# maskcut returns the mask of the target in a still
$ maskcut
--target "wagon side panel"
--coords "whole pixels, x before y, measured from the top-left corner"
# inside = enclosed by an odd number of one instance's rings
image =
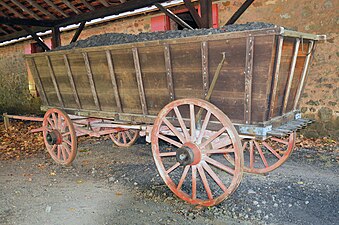
[[[115,49],[111,50],[111,53],[113,64],[117,85],[122,107],[122,111],[128,113],[135,113],[142,114],[142,110],[139,92],[138,91],[138,87],[137,83],[136,72],[134,62],[132,48],[126,49]]]

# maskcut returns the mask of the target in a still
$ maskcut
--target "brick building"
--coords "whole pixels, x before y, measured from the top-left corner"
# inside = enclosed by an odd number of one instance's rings
[[[303,32],[318,34],[326,34],[328,38],[327,42],[319,44],[312,64],[305,91],[301,101],[301,109],[305,116],[316,119],[316,123],[303,132],[309,136],[331,136],[339,139],[339,121],[338,117],[339,111],[338,59],[339,55],[338,48],[338,41],[339,21],[335,0],[256,0],[236,23],[243,23],[255,21],[259,21],[272,23]],[[39,99],[34,97],[34,84],[26,69],[23,55],[38,51],[36,43],[32,39],[27,39],[0,46],[0,112],[25,113],[39,110]],[[109,21],[94,23],[85,27],[79,39],[84,39],[93,35],[113,32],[132,33],[148,32],[180,28],[162,13],[153,9],[133,14],[114,18]],[[213,2],[213,26],[217,27],[223,25],[245,0],[222,0]],[[177,3],[170,9],[182,18],[186,17],[188,13],[181,3]],[[62,31],[61,38],[62,45],[68,44],[72,38],[75,30]],[[51,38],[48,34],[41,37],[47,45],[51,45]]]

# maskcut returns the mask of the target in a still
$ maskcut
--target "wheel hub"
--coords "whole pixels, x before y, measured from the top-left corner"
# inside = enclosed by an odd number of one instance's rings
[[[47,143],[50,145],[53,145],[58,144],[58,145],[62,143],[62,136],[59,131],[55,130],[52,131],[47,133],[46,136]]]
[[[192,143],[187,143],[182,146],[182,147],[177,149],[176,155],[176,159],[178,163],[179,162],[181,166],[194,165],[198,164],[200,162],[201,158],[201,153],[199,147]]]

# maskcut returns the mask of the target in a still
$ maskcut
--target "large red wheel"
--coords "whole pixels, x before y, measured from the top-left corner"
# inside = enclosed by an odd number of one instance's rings
[[[43,132],[44,142],[47,149],[52,158],[59,164],[68,165],[73,161],[76,155],[77,151],[77,143],[75,130],[72,122],[68,115],[63,111],[58,109],[52,108],[47,111],[44,116],[43,123]]]
[[[244,171],[250,173],[263,174],[268,173],[274,170],[280,166],[288,159],[292,152],[294,148],[296,139],[296,132],[292,132],[287,138],[283,138],[271,137],[264,141],[254,140],[243,140],[244,160]]]
[[[172,102],[163,108],[158,115],[153,127],[152,134],[152,152],[158,170],[162,178],[170,189],[180,198],[192,204],[197,204],[205,206],[211,206],[219,203],[231,195],[237,188],[241,181],[243,169],[243,158],[240,139],[237,132],[228,117],[220,110],[209,102],[198,99],[180,99]],[[228,162],[223,155],[230,154],[236,159],[234,165]],[[167,136],[171,134],[174,138]]]
[[[129,129],[122,129],[118,131],[109,135],[114,144],[120,147],[129,147],[133,145],[135,143],[139,136],[139,130]]]

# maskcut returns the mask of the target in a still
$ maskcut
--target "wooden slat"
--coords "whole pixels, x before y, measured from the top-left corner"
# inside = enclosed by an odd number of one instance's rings
[[[24,18],[24,16],[20,13],[15,10],[3,1],[0,1],[0,5],[1,5],[12,13],[16,16],[20,18]]]
[[[113,88],[114,95],[118,110],[118,112],[123,112],[121,103],[120,98],[120,97],[116,80],[115,71],[114,73],[114,68],[112,60],[112,58],[111,54],[109,50],[106,50],[106,54],[108,65],[110,75]]]
[[[56,5],[50,0],[42,0],[45,2],[53,9],[57,12],[64,16],[65,17],[69,17],[69,15],[67,14]]]
[[[48,55],[44,56],[46,57],[47,62],[50,74],[54,87],[55,88],[58,99],[62,107],[64,107],[64,103],[62,97],[60,93],[59,87],[56,79],[53,67],[51,63],[50,57]]]
[[[148,111],[147,107],[146,100],[143,83],[142,78],[140,63],[138,51],[137,47],[132,49],[133,53],[133,56],[135,68],[136,75],[138,88],[141,104],[142,110],[144,115],[148,115]]]
[[[77,14],[81,14],[81,11],[76,8],[76,7],[72,5],[72,3],[67,0],[62,0],[62,2],[64,2],[67,6],[69,8],[74,12]]]
[[[29,14],[30,15],[34,18],[38,20],[42,19],[41,18],[31,10],[29,9],[18,1],[16,0],[11,0],[11,2],[12,2],[16,5],[23,11]]]
[[[87,52],[84,52],[82,53],[85,63],[86,70],[89,81],[90,86],[91,90],[95,105],[96,105],[97,110],[101,111],[101,107],[99,101],[95,85],[93,78],[93,75],[90,64]]]
[[[205,41],[201,43],[201,48],[202,66],[202,76],[203,84],[204,98],[206,97],[209,89],[209,66],[208,49],[208,42]]]
[[[175,98],[175,96],[173,84],[173,78],[172,69],[171,58],[170,47],[167,43],[164,47],[164,53],[165,65],[167,81],[167,87],[169,92],[170,100],[171,101],[173,101]]]
[[[274,73],[273,80],[272,92],[270,98],[270,105],[269,118],[272,118],[273,113],[275,106],[276,95],[277,91],[277,87],[279,78],[280,66],[281,58],[283,43],[283,38],[284,37],[280,36],[278,38],[278,45],[277,43],[278,48],[276,57],[275,62],[275,69]]]
[[[295,40],[294,49],[291,65],[290,68],[289,78],[288,76],[288,81],[285,94],[284,97],[283,104],[283,108],[282,112],[283,114],[286,113],[286,110],[289,97],[291,89],[292,83],[294,76],[295,69],[298,55],[299,47],[300,43],[300,39],[298,38]]]
[[[26,59],[31,61],[31,66],[33,67],[29,67],[34,71],[31,72],[35,75],[37,83],[36,81],[36,83],[38,86],[40,92],[39,92],[45,104],[49,105],[49,103],[44,87],[43,87],[40,75],[37,69],[37,68],[34,58],[28,58],[30,59]]]
[[[52,19],[56,19],[56,17],[51,13],[36,2],[36,0],[28,0],[29,3],[43,13]]]
[[[86,0],[81,0],[81,3],[86,6],[89,10],[94,11],[95,9],[91,4],[90,6],[90,2],[89,4]]]
[[[247,38],[246,51],[246,55],[245,76],[245,96],[244,115],[244,119],[246,124],[250,124],[252,120],[251,116],[252,114],[252,89],[253,71],[254,41],[255,41],[254,37],[249,37]]]
[[[82,107],[80,100],[75,84],[72,71],[71,69],[67,55],[63,55],[65,65],[67,70],[67,74],[69,79],[73,94],[74,98],[79,109],[83,108]]]
[[[310,41],[308,51],[309,54],[306,57],[306,58],[303,69],[299,85],[297,91],[296,95],[293,109],[296,110],[301,96],[302,91],[304,87],[306,78],[308,71],[309,66],[311,57],[313,54],[314,45],[314,41]]]

